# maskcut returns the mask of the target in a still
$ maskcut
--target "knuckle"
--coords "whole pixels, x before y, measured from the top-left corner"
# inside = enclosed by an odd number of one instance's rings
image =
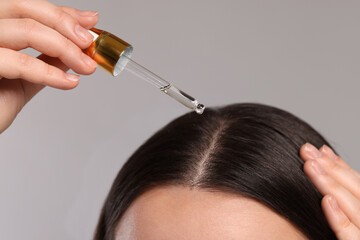
[[[28,55],[23,53],[19,53],[18,58],[18,65],[19,63],[18,69],[19,69],[17,73],[16,78],[26,78],[27,73],[29,68],[33,63],[33,61],[32,57]]]
[[[58,8],[55,14],[55,16],[54,14],[56,20],[54,21],[54,25],[51,27],[56,28],[57,28],[61,25],[67,20],[68,14],[63,11],[59,8]]]
[[[45,65],[46,71],[46,77],[49,78],[53,77],[55,73],[54,69],[51,65],[47,64]]]
[[[30,0],[12,0],[11,2],[14,13],[15,11],[18,14],[20,18],[24,16],[26,16],[25,15],[27,11],[28,5],[30,4]]]
[[[74,46],[72,41],[71,40],[67,38],[63,38],[63,40],[61,44],[60,45],[59,51],[58,53],[58,57],[61,58],[62,58],[68,54],[69,54],[70,51],[68,50],[72,50]]]
[[[63,46],[64,44],[64,49],[70,49],[73,45],[72,41],[70,39],[66,38],[65,38],[64,42]]]
[[[22,20],[21,23],[20,22],[22,28],[25,35],[26,36],[28,36],[32,34],[35,30],[37,26],[37,22],[35,20],[28,18],[26,18]]]
[[[335,161],[331,161],[323,160],[328,162],[330,171],[335,172],[336,172],[340,170],[341,170],[342,166],[336,162]]]
[[[341,229],[344,230],[349,230],[347,229],[351,228],[352,223],[351,222],[348,218],[345,218],[341,220],[339,224]]]
[[[327,186],[328,184],[328,188],[330,193],[334,193],[339,191],[339,187],[338,183],[337,183],[334,181],[328,181]]]
[[[335,156],[334,161],[338,163],[343,162],[345,162],[343,160],[340,156],[336,155]]]
[[[23,67],[27,67],[31,66],[33,62],[33,58],[30,56],[24,53],[19,53],[18,60],[20,66]]]

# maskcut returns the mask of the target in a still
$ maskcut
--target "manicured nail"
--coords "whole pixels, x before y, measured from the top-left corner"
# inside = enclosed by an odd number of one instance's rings
[[[325,172],[318,162],[315,160],[314,159],[311,163],[311,164],[313,168],[316,172],[316,173],[320,175],[324,175],[325,173]]]
[[[79,81],[80,77],[81,76],[73,74],[67,73],[65,73],[65,78],[68,80],[75,82]]]
[[[94,11],[84,11],[78,10],[78,15],[85,17],[93,17],[98,15],[98,12]]]
[[[330,195],[328,199],[329,203],[331,207],[334,211],[338,211],[339,209],[339,207],[336,200],[334,196]]]
[[[75,32],[78,37],[79,38],[83,41],[89,42],[93,40],[93,36],[88,32],[89,31],[79,25],[76,25],[75,28]]]
[[[334,160],[338,157],[336,155],[331,148],[326,145],[323,145],[320,150],[322,152],[323,152],[329,156],[329,158]]]
[[[85,64],[92,68],[96,68],[97,64],[94,60],[87,55],[83,53],[82,54],[82,59]]]
[[[322,156],[322,153],[315,147],[311,144],[310,143],[306,143],[305,146],[305,151],[310,158],[314,159]]]

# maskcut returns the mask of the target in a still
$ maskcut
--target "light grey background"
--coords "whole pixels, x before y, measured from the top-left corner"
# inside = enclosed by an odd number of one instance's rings
[[[359,108],[360,44],[360,1],[293,1],[289,0],[237,1],[183,0],[179,1],[159,0],[86,0],[70,1],[52,1],[59,5],[68,5],[86,10],[98,10],[100,18],[98,27],[109,31],[132,43],[135,48],[134,59],[175,84],[208,106],[229,104],[236,102],[258,102],[273,105],[289,111],[304,119],[326,136],[353,168],[360,170],[359,156],[357,155],[360,117]],[[148,84],[125,72],[114,78],[99,68],[94,75],[82,78],[80,85],[75,90],[65,91],[46,88],[27,105],[10,128],[0,136],[0,185],[1,193],[0,216],[0,239],[91,239],[102,204],[116,174],[126,159],[138,146],[158,129],[171,120],[188,110]]]

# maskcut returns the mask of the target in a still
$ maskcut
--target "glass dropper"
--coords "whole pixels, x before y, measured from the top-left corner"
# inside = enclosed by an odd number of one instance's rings
[[[88,31],[94,36],[94,41],[89,48],[85,50],[85,53],[91,57],[103,68],[114,76],[116,76],[124,69],[144,80],[150,83],[171,97],[201,115],[206,107],[202,104],[201,104],[194,98],[177,88],[167,81],[131,59],[133,48],[130,44],[115,36],[105,31],[94,28]]]

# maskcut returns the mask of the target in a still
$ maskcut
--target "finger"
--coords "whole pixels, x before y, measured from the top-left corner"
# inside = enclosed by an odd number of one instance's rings
[[[303,158],[309,160],[313,159],[317,159],[322,167],[325,171],[330,176],[341,185],[349,191],[356,197],[360,199],[360,174],[354,170],[350,168],[347,164],[343,164],[339,161],[340,159],[328,146],[324,145],[318,151],[312,144],[306,144],[303,151],[300,153]]]
[[[0,82],[0,133],[4,131],[11,123],[26,103],[44,87],[44,85],[32,83],[21,79],[14,79],[10,80],[5,78]],[[62,63],[59,59],[53,58],[47,56],[42,54],[38,58],[46,63],[51,65],[64,71],[68,71],[68,67]]]
[[[44,88],[44,85],[38,84],[37,84],[20,79],[22,82],[24,94],[24,104],[25,104],[32,99],[31,98],[37,94],[37,93]],[[65,72],[70,69],[67,66],[57,58],[50,57],[43,54],[37,57],[37,58],[45,63],[46,63],[59,69],[60,69]]]
[[[35,20],[49,27],[54,29],[72,41],[82,49],[86,48],[92,43],[93,37],[86,29],[80,26],[79,22],[75,19],[69,14],[64,11],[59,7],[47,1],[37,0],[12,0],[11,3],[10,9],[8,12],[9,18],[30,18]]]
[[[331,149],[325,145],[320,148],[320,152],[324,155],[322,157],[318,158],[318,160],[327,173],[340,184],[348,190],[356,197],[360,200],[360,174],[354,170],[347,166],[345,167],[339,163],[336,159],[331,153]]]
[[[79,76],[67,73],[38,59],[23,53],[4,48],[0,48],[0,56],[3,56],[0,59],[0,75],[4,77],[10,79],[15,79],[19,78],[35,83],[49,86],[62,89],[69,89],[73,88],[77,86],[79,81]]]
[[[63,11],[69,14],[80,23],[81,26],[87,29],[89,29],[95,26],[98,21],[99,17],[98,16],[98,12],[92,11],[82,11],[74,8],[62,6],[63,7],[60,7]]]
[[[337,199],[340,207],[351,221],[355,225],[360,228],[360,201],[349,191],[332,178],[322,167],[318,160],[311,160],[305,162],[304,167],[304,171],[311,181],[319,191],[323,195],[331,194]]]
[[[332,149],[328,146],[327,145],[323,145],[319,150],[320,150],[320,152],[329,158],[333,160],[335,160],[335,162],[347,169],[349,169],[353,170],[340,156],[336,155]]]
[[[339,207],[334,196],[330,195],[326,195],[322,200],[321,204],[325,216],[331,228],[334,232],[339,240],[347,240],[360,239],[360,230],[354,224],[353,225],[349,219]]]
[[[10,48],[16,50],[24,49],[28,47],[31,47],[43,53],[52,57],[57,57],[69,67],[79,74],[89,74],[94,72],[97,65],[95,61],[81,51],[81,49],[72,42],[54,30],[32,19],[4,19],[0,21],[0,32],[5,32],[8,34],[0,34],[0,47]]]
[[[314,159],[314,158],[322,156],[323,152],[320,152],[319,154],[319,150],[311,144],[309,143],[307,143],[303,145],[300,150],[300,154],[301,158],[305,161]],[[344,161],[331,150],[331,152],[327,151],[326,154],[329,158],[335,159],[335,161],[346,168],[351,169]]]

